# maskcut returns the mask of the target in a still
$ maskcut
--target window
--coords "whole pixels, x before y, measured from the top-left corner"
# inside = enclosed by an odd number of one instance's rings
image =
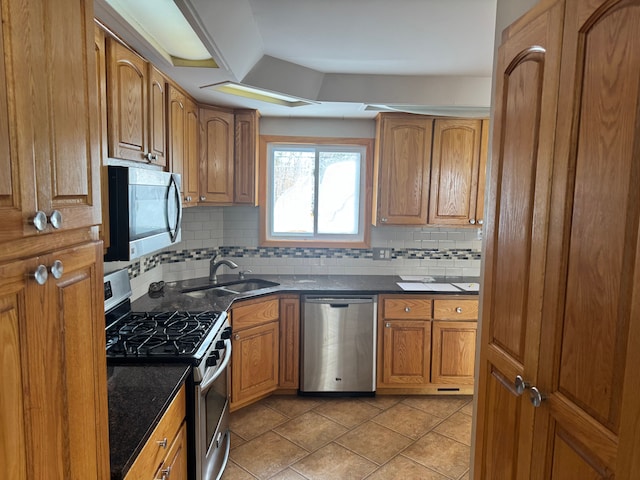
[[[341,244],[354,247],[366,247],[369,243],[370,191],[371,177],[370,166],[371,139],[298,139],[294,137],[261,137],[261,176],[263,183],[261,202],[261,244],[275,246],[294,246],[298,245],[321,246]]]

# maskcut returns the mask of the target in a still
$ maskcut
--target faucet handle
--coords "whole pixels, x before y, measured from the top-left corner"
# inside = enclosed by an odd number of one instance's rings
[[[241,270],[238,274],[240,279],[244,279],[245,278],[245,274],[250,273],[252,273],[252,270]]]

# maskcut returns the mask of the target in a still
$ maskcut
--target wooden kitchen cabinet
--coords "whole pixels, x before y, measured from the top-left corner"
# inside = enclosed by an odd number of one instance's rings
[[[431,345],[431,331],[432,301],[421,296],[411,295],[378,295],[378,354],[377,390],[404,388],[427,385],[430,379]]]
[[[166,122],[165,114],[166,102],[166,93],[165,80],[161,73],[145,60],[110,36],[107,40],[107,62],[108,122],[109,157],[147,163],[166,167],[167,163],[165,142]]]
[[[377,116],[374,167],[373,225],[425,225],[427,221],[430,174],[433,119],[417,115],[388,113],[382,113]]]
[[[235,123],[233,111],[205,107],[200,107],[199,112],[200,136],[200,169],[199,204],[232,204],[234,200],[234,133]]]
[[[69,471],[76,478],[109,479],[109,471],[106,370],[103,297],[98,294],[103,278],[101,241],[0,265],[0,335],[3,344],[0,362],[3,384],[0,394],[0,450],[5,478],[21,480],[42,478],[63,480],[69,478]],[[39,268],[50,273],[41,286],[33,275]]]
[[[473,385],[474,380],[477,322],[478,314],[478,300],[434,300],[434,318],[432,328],[432,347],[431,382],[435,384],[466,384]]]
[[[39,240],[34,237],[41,233],[32,222],[37,212],[42,212],[42,232],[67,231],[99,224],[101,216],[100,206],[99,137],[97,112],[93,17],[92,4],[83,1],[39,2],[28,0],[3,0],[0,48],[0,216],[0,257],[9,258],[9,252],[16,252],[8,242],[29,237],[21,246],[23,256],[37,253]]]
[[[240,302],[231,309],[231,325],[233,330],[232,343],[231,376],[231,392],[230,411],[236,410],[270,394],[278,388],[279,376],[279,339],[280,335],[279,322],[279,297],[272,296]]]
[[[196,103],[190,97],[186,97],[185,110],[185,148],[183,166],[182,190],[185,201],[184,206],[192,206],[196,205],[199,199],[200,161],[200,150],[199,109]]]
[[[258,160],[259,128],[259,112],[256,110],[236,110],[234,114],[235,116],[235,138],[234,181],[234,204],[240,204],[257,205]]]
[[[299,386],[300,344],[300,301],[298,295],[282,295],[280,298],[280,336],[279,341],[280,345],[279,360],[279,390],[292,390],[297,391]]]
[[[186,419],[186,396],[184,384],[175,396],[164,414],[156,426],[125,476],[125,480],[157,480],[162,478],[166,480],[187,480]]]
[[[488,120],[472,119],[436,119],[434,123],[428,223],[440,225],[456,225],[465,226],[483,224],[484,171],[486,167],[486,149]]]

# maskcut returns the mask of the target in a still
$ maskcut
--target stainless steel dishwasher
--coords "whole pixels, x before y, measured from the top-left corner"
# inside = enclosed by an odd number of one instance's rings
[[[302,360],[300,394],[351,395],[375,395],[375,359],[377,296],[364,295],[334,296],[330,297],[303,295],[302,310]]]

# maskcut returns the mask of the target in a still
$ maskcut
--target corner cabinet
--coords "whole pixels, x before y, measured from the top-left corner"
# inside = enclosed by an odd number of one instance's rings
[[[4,254],[5,242],[57,231],[65,231],[99,224],[101,217],[100,205],[99,138],[96,88],[93,15],[92,4],[81,1],[33,2],[26,0],[2,0],[0,35],[0,171],[0,245],[0,257]],[[39,241],[32,238],[22,246],[25,252]]]
[[[391,295],[385,294],[378,297],[378,317],[377,392],[383,394],[425,394],[452,393],[473,394],[475,346],[475,333],[477,322],[478,300],[459,298],[454,299],[412,294]]]
[[[259,112],[256,110],[235,110],[235,117],[234,186],[234,204],[240,204],[257,205],[258,157],[259,133]]]
[[[109,156],[113,158],[142,162],[167,167],[165,132],[166,128],[166,91],[165,80],[161,73],[145,60],[110,36],[107,40],[107,67],[108,113],[108,136]]]
[[[95,293],[101,290],[103,273],[101,243],[91,243],[24,260],[0,265],[0,335],[3,344],[0,362],[3,384],[0,395],[0,450],[5,477],[18,480],[41,478],[56,479],[79,478],[109,479],[109,471],[106,370],[103,297]]]
[[[488,135],[488,120],[472,119],[436,119],[434,123],[428,224],[465,226],[485,223],[483,217],[484,191]]]
[[[416,115],[402,114],[388,114],[382,113],[377,116],[374,167],[374,205],[373,225],[423,225],[427,223],[433,119]]]
[[[231,311],[232,341],[231,382],[231,394],[230,411],[236,410],[270,394],[277,389],[279,380],[279,300],[277,296],[271,296],[263,298],[241,301],[234,305]]]
[[[199,111],[200,131],[200,173],[199,204],[233,204],[234,174],[234,116],[232,111],[201,107]]]

